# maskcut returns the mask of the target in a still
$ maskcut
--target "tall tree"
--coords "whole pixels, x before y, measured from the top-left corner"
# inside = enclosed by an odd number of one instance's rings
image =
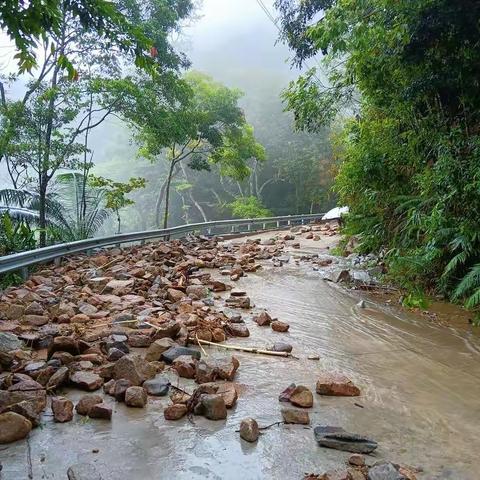
[[[64,168],[81,168],[85,180],[88,176],[90,162],[88,144],[89,132],[100,124],[112,113],[119,110],[127,89],[133,88],[131,82],[121,78],[125,65],[131,62],[139,63],[137,54],[142,52],[119,48],[108,36],[80,18],[77,11],[70,12],[71,1],[61,1],[62,16],[60,25],[52,29],[49,37],[44,37],[42,46],[43,56],[42,62],[35,71],[36,78],[29,83],[21,101],[6,99],[4,84],[0,81],[0,121],[5,128],[0,133],[0,160],[5,159],[14,185],[20,181],[34,183],[40,195],[40,246],[46,245],[46,224],[45,203],[50,182],[58,171]],[[174,50],[168,40],[170,34],[179,27],[179,22],[190,14],[192,3],[187,0],[148,0],[144,2],[129,0],[122,3],[122,24],[125,28],[123,39],[128,42],[129,29],[134,27],[136,32],[153,46],[149,56],[157,67],[150,72],[165,91],[175,89],[179,69],[188,62]],[[71,67],[68,58],[75,58],[76,68]],[[63,69],[69,70],[69,75],[64,75]]]
[[[167,228],[170,202],[170,195],[172,179],[181,169],[182,163],[187,163],[191,169],[199,171],[209,171],[212,165],[217,165],[222,175],[241,180],[249,176],[250,170],[246,162],[253,157],[262,160],[264,156],[263,147],[256,142],[252,127],[247,124],[243,112],[238,104],[241,93],[237,90],[227,88],[206,75],[196,72],[189,72],[184,79],[184,102],[168,108],[156,93],[158,88],[155,80],[146,79],[135,103],[136,107],[131,113],[131,119],[135,126],[135,138],[141,145],[141,154],[153,161],[164,159],[168,162],[168,172],[157,197],[156,214],[156,224],[160,225],[161,208],[164,203],[163,226]]]

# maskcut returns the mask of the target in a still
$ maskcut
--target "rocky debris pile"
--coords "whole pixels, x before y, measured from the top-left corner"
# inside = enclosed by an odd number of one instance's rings
[[[0,298],[0,443],[7,443],[25,437],[31,429],[39,425],[42,412],[49,406],[56,422],[68,422],[74,418],[74,412],[94,418],[110,419],[112,415],[112,401],[124,402],[129,407],[142,408],[147,405],[149,396],[165,396],[171,390],[169,379],[159,374],[167,367],[181,377],[193,379],[200,385],[191,396],[176,397],[165,413],[165,418],[179,418],[187,413],[200,414],[212,419],[226,418],[226,409],[236,404],[237,392],[231,383],[239,366],[237,357],[204,361],[196,344],[201,340],[220,343],[232,336],[249,336],[249,330],[239,314],[227,316],[224,310],[252,308],[246,293],[219,279],[223,276],[234,282],[247,273],[255,271],[261,266],[257,261],[279,256],[285,244],[260,245],[260,241],[248,240],[241,244],[223,244],[216,239],[199,237],[121,249],[117,248],[103,251],[95,255],[67,257],[62,265],[38,271],[21,286],[5,289]],[[70,387],[90,392],[75,405],[63,394]],[[216,269],[220,275],[215,279],[211,269]]]
[[[377,462],[372,465],[368,466],[363,455],[357,454],[352,454],[348,460],[346,468],[333,470],[328,471],[320,475],[314,474],[306,474],[303,480],[417,480],[416,474],[421,470],[389,462]]]
[[[306,239],[310,239],[316,241],[320,240],[320,235],[329,236],[333,236],[339,234],[340,229],[340,225],[338,220],[331,220],[327,222],[317,223],[309,225],[298,226],[292,227],[290,231],[295,234],[299,235]],[[290,235],[289,240],[293,240]]]

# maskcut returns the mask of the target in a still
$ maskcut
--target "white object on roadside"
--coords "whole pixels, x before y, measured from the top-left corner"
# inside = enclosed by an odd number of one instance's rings
[[[342,214],[348,213],[349,209],[349,207],[345,206],[347,207],[336,207],[327,212],[322,218],[322,220],[327,220],[338,219],[340,218]]]

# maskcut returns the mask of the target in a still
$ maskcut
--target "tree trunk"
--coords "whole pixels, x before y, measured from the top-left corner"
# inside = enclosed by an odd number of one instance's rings
[[[175,164],[175,160],[172,160],[169,171],[167,179],[166,187],[165,192],[165,206],[164,213],[163,228],[166,229],[168,225],[169,203],[170,195],[170,191],[171,181],[173,176],[173,172]]]
[[[40,230],[39,243],[40,247],[46,247],[46,229],[47,225],[46,216],[46,195],[47,185],[46,180],[42,179],[40,184],[39,193],[39,226]]]

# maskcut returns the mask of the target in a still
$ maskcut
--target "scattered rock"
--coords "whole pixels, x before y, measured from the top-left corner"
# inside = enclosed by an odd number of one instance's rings
[[[196,362],[191,356],[183,355],[176,358],[173,362],[173,367],[176,371],[180,378],[181,377],[191,379],[195,378],[195,368]]]
[[[31,422],[20,414],[13,412],[7,412],[0,414],[0,444],[10,443],[25,438],[29,433],[32,428]]]
[[[228,326],[228,331],[232,336],[237,337],[249,337],[250,333],[247,327],[244,323],[230,323]]]
[[[38,327],[47,324],[49,320],[49,317],[42,315],[25,315],[23,318],[23,323],[29,325],[36,326]]]
[[[269,350],[277,352],[281,352],[290,353],[292,352],[293,346],[289,344],[282,342],[275,342],[274,344]]]
[[[252,443],[257,441],[260,434],[258,424],[256,420],[252,418],[247,418],[242,420],[240,426],[240,437],[244,440]]]
[[[15,335],[9,332],[0,332],[0,352],[5,353],[15,350],[19,349],[23,346],[23,342]]]
[[[95,405],[104,402],[101,396],[97,394],[89,394],[83,396],[79,401],[75,407],[76,412],[81,415],[85,416],[89,416],[91,408]]]
[[[186,415],[188,409],[186,405],[179,403],[178,403],[171,405],[167,406],[164,410],[164,416],[166,420],[177,420],[181,418]]]
[[[385,464],[376,465],[371,468],[368,473],[368,480],[407,480],[407,478],[398,471],[392,463],[383,463]]]
[[[111,362],[114,362],[118,360],[125,355],[125,352],[117,348],[113,347],[108,350],[107,360]]]
[[[268,326],[272,322],[272,318],[270,316],[266,311],[262,311],[259,315],[253,317],[253,320],[260,326]]]
[[[94,391],[98,389],[102,386],[104,382],[103,378],[95,373],[88,371],[78,371],[70,375],[70,382],[80,389],[88,391]]]
[[[150,344],[146,353],[145,358],[146,361],[157,361],[161,359],[162,354],[168,350],[172,347],[175,346],[175,342],[171,338],[165,337],[166,338],[159,339]]]
[[[105,419],[110,420],[112,415],[112,408],[106,404],[102,402],[103,403],[99,403],[95,404],[90,408],[88,416],[91,418],[101,419]]]
[[[132,383],[127,379],[117,379],[113,387],[113,395],[118,402],[124,402],[125,400],[126,393],[127,389],[131,387]]]
[[[349,457],[348,462],[350,465],[359,466],[364,466],[365,464],[365,458],[363,455],[359,454],[353,454]]]
[[[147,394],[143,387],[139,386],[132,386],[127,389],[125,393],[125,404],[130,407],[134,407],[143,408],[147,403],[148,399]]]
[[[150,364],[145,362],[140,355],[134,354],[128,354],[117,360],[113,369],[113,378],[117,380],[120,379],[126,379],[130,381],[132,385],[136,386],[140,385],[146,380],[153,378],[156,373],[155,369]]]
[[[307,387],[299,385],[295,387],[295,388],[291,393],[289,400],[292,405],[299,407],[305,408],[309,408],[313,406],[313,395],[311,391]]]
[[[300,410],[293,409],[287,408],[283,408],[281,411],[284,422],[288,424],[303,424],[305,425],[310,423],[310,420],[308,412]]]
[[[46,385],[47,390],[54,390],[58,388],[67,382],[69,377],[69,369],[66,367],[61,367],[50,377]]]
[[[334,396],[359,396],[360,392],[359,388],[353,384],[351,380],[343,374],[323,372],[318,378],[316,386],[316,392],[321,395]]]
[[[66,352],[71,354],[75,356],[80,354],[77,341],[73,337],[65,336],[59,336],[54,338],[54,339],[48,350],[48,359],[50,359],[55,352]]]
[[[287,332],[289,329],[289,324],[286,323],[281,321],[276,320],[271,323],[271,329],[277,332]]]
[[[197,415],[202,415],[211,420],[219,420],[227,418],[227,411],[224,399],[221,395],[213,394],[201,394],[198,402],[194,409],[194,413]]]
[[[62,423],[70,421],[73,419],[73,405],[72,401],[65,397],[53,397],[51,406],[54,417],[55,422],[59,422]]]
[[[294,391],[296,387],[296,384],[292,383],[283,391],[281,393],[279,396],[279,401],[282,402],[289,402],[292,394]]]
[[[23,416],[28,419],[31,423],[33,428],[37,427],[40,423],[40,414],[35,407],[35,403],[24,400],[24,401],[19,402],[6,407],[5,411],[13,412]]]
[[[192,357],[198,360],[201,358],[201,353],[197,350],[191,348],[185,347],[179,347],[175,346],[170,348],[162,353],[162,359],[167,363],[171,364],[176,358],[180,356],[187,355]]]
[[[360,435],[349,433],[340,427],[322,426],[317,426],[314,430],[315,438],[319,445],[324,447],[347,451],[354,453],[358,453],[367,454],[377,449],[378,443],[366,437]]]
[[[158,376],[153,379],[145,381],[143,384],[143,387],[148,395],[157,396],[163,396],[167,395],[170,387],[170,382],[167,378],[162,376]]]
[[[102,480],[101,476],[98,472],[93,464],[84,463],[80,463],[71,466],[67,471],[68,480]]]

